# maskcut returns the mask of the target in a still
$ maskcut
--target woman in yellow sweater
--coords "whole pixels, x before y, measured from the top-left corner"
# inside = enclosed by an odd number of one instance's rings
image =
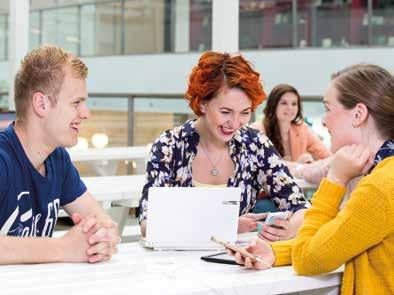
[[[387,71],[375,65],[359,64],[345,69],[334,75],[324,97],[326,112],[323,121],[331,135],[332,150],[335,154],[327,176],[321,183],[312,200],[312,207],[306,212],[304,222],[295,239],[268,244],[259,238],[253,239],[245,249],[257,255],[267,263],[276,266],[292,264],[299,275],[313,275],[332,271],[345,263],[341,294],[394,294],[394,76]],[[354,189],[344,207],[340,210],[340,204],[346,191],[345,187],[350,179],[359,175],[365,175]],[[242,257],[239,253],[235,253],[236,261],[249,268],[262,269],[268,267],[261,263],[253,263],[247,258]]]

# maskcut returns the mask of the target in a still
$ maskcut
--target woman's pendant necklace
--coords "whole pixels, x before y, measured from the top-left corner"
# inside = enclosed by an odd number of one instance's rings
[[[219,174],[219,170],[215,167],[213,167],[210,171],[211,175],[213,176],[217,176]]]
[[[213,176],[218,176],[220,172],[217,166],[220,162],[222,158],[221,156],[219,160],[218,160],[216,164],[212,161],[208,155],[208,153],[205,149],[202,143],[200,143],[200,145],[201,149],[210,163],[212,167],[210,170],[210,174]]]

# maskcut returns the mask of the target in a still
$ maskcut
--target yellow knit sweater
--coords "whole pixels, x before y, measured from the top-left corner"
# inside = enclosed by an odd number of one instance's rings
[[[312,207],[306,212],[304,223],[295,239],[272,244],[276,259],[275,265],[284,265],[292,263],[297,273],[301,275],[314,275],[332,271],[346,263],[342,283],[341,293],[345,295],[350,294],[394,294],[394,157],[388,157],[379,163],[368,176],[364,177],[355,188],[344,208],[339,212],[339,206],[346,188],[324,179],[312,200]]]

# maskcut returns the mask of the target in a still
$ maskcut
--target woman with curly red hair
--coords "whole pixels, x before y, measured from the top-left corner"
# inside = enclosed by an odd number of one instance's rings
[[[257,195],[263,191],[274,201],[280,210],[289,210],[295,213],[290,219],[280,222],[279,227],[263,226],[261,235],[270,240],[288,239],[294,237],[303,219],[304,211],[309,205],[287,168],[266,136],[246,126],[250,119],[251,113],[266,97],[260,80],[260,76],[241,55],[231,55],[226,53],[206,52],[200,58],[198,63],[191,72],[188,89],[185,96],[191,108],[197,116],[197,120],[190,120],[181,126],[165,132],[153,144],[150,158],[147,164],[147,178],[139,208],[142,235],[145,235],[148,203],[148,189],[153,186],[180,186],[184,187],[207,186],[242,187],[240,206],[238,232],[244,232],[256,229],[258,220],[265,218],[265,214],[252,214]]]

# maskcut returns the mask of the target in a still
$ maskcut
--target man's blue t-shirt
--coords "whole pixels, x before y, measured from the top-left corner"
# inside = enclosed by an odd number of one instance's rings
[[[63,206],[75,200],[86,192],[86,187],[82,181],[76,169],[73,165],[67,152],[64,148],[58,148],[53,151],[45,161],[46,177],[42,176],[33,166],[29,160],[14,130],[13,123],[8,128],[0,133],[0,236],[43,236],[47,237],[51,236],[58,217],[59,206]]]

